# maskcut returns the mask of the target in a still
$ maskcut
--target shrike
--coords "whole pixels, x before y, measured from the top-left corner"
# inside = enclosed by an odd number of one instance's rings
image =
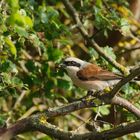
[[[82,88],[87,90],[90,91],[101,91],[105,89],[106,87],[110,87],[114,85],[119,82],[122,78],[123,77],[119,75],[112,72],[107,71],[96,65],[79,59],[74,57],[68,57],[70,58],[66,58],[60,66],[62,66],[67,72],[69,76],[72,80],[75,85]]]

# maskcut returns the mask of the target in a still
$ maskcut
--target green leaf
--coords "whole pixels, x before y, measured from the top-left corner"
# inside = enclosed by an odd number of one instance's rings
[[[2,126],[5,124],[5,121],[3,116],[0,116],[0,126]],[[0,127],[0,128],[1,128],[2,127]]]
[[[115,60],[116,58],[116,56],[113,51],[113,48],[112,48],[108,46],[107,46],[103,48],[103,51],[109,56],[113,59]]]
[[[92,58],[94,60],[98,59],[99,57],[98,53],[95,51],[96,50],[90,47],[89,50],[89,54]]]
[[[121,33],[125,36],[127,36],[131,34],[130,30],[130,26],[128,22],[129,21],[123,18],[119,21],[119,22]]]
[[[21,81],[22,80],[17,77],[13,77],[11,80],[11,81],[14,87],[15,86],[19,88],[22,88],[23,86],[23,82]]]
[[[48,82],[44,85],[46,86],[44,87],[46,92],[46,96],[51,96],[47,93],[51,93],[50,92],[54,87],[55,85],[53,80],[48,80],[50,81],[46,81]]]
[[[48,6],[47,9],[47,13],[48,19],[54,19],[58,18],[59,14],[57,10],[56,10],[52,7]]]
[[[111,30],[112,29],[112,25],[110,19],[105,16],[103,12],[103,9],[100,8],[95,6],[94,8],[94,12],[95,18],[94,23],[97,29],[101,29],[103,30],[106,29],[104,30],[109,29]]]
[[[16,65],[11,61],[7,59],[0,65],[0,72],[4,72],[8,74],[9,73],[14,73],[14,74],[18,73],[18,71]]]
[[[20,14],[18,11],[17,13],[15,13],[9,16],[9,19],[8,17],[7,21],[9,24],[14,26],[15,25],[21,26],[24,27],[25,23],[24,17],[21,15]]]
[[[16,59],[17,53],[17,51],[15,46],[13,42],[7,37],[3,40],[5,40],[5,44],[10,48],[11,54],[13,54]]]
[[[96,0],[96,6],[101,7],[102,7],[103,3],[102,5],[102,0]]]
[[[30,37],[30,39],[34,45],[36,47],[40,46],[41,42],[36,34],[30,34],[29,39]]]
[[[24,16],[24,20],[25,20],[26,27],[31,28],[33,27],[33,23],[32,19],[28,16]]]
[[[10,8],[12,11],[12,12],[16,12],[19,8],[19,0],[7,0],[8,3]]]
[[[13,26],[17,25],[18,26],[28,28],[32,28],[33,27],[33,23],[30,17],[22,15],[21,14],[20,12],[15,12],[17,13],[13,13],[12,16],[11,14],[7,20],[7,23]]]
[[[136,90],[132,87],[130,83],[128,83],[126,84],[122,87],[122,90],[125,94],[126,99],[127,98],[131,98],[134,94],[135,93],[138,91]]]
[[[106,106],[100,106],[100,113],[103,115],[108,115],[110,112],[108,106],[109,105],[104,105]]]
[[[58,62],[62,59],[63,55],[63,53],[60,49],[54,48],[51,46],[50,46],[47,48],[48,58],[50,61],[54,61]]]
[[[51,22],[53,20],[57,20],[59,15],[58,11],[54,9],[54,8],[50,6],[44,7],[45,6],[40,6],[39,9],[41,20],[42,23],[49,24],[49,22]]]
[[[29,35],[27,31],[25,30],[26,29],[19,26],[15,26],[15,29],[14,27],[16,34],[17,32],[19,36],[22,36],[27,38]]]
[[[70,90],[72,87],[69,81],[61,79],[58,79],[57,81],[57,85],[58,87],[66,90]]]
[[[32,72],[35,72],[37,69],[35,65],[35,62],[32,60],[28,60],[25,65],[28,70]]]
[[[3,62],[0,66],[0,72],[9,72],[11,69],[11,64],[10,66],[11,62],[11,61],[7,61]]]

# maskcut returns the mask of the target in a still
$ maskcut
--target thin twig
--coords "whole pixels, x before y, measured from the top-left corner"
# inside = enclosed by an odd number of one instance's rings
[[[88,45],[92,46],[98,53],[115,67],[119,70],[126,75],[130,72],[123,66],[118,63],[106,54],[105,53],[95,41],[92,37],[92,40],[89,35],[88,34],[88,33],[84,27],[81,21],[80,20],[79,16],[77,12],[70,2],[68,1],[70,0],[62,0],[62,1],[66,8],[69,14],[71,15],[75,22],[78,26],[77,28],[78,28],[81,33],[83,37],[86,41]]]
[[[15,103],[13,109],[17,109],[17,107],[19,107],[21,103],[21,102],[26,94],[27,92],[28,91],[24,90],[22,92]]]
[[[140,49],[139,45],[138,47],[130,48],[132,49],[127,49],[123,52],[118,53],[118,55],[123,55],[133,52],[131,51],[139,50]]]
[[[124,85],[130,81],[135,78],[135,77],[140,75],[140,67],[136,69],[131,72],[131,74],[121,80],[113,89],[109,95],[111,98],[116,95],[119,91],[121,89],[122,85]]]

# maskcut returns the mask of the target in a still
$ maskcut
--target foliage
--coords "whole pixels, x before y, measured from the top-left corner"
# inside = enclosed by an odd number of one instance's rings
[[[43,1],[35,0],[21,0],[23,1],[15,0],[1,0],[0,3],[0,74],[0,126],[3,127],[7,122],[7,125],[15,122],[22,117],[26,117],[32,114],[48,108],[60,105],[76,98],[84,96],[87,92],[73,86],[68,76],[64,72],[63,70],[57,70],[56,67],[64,57],[72,55],[93,62],[93,61],[99,65],[111,71],[119,73],[119,72],[92,48],[86,48],[83,40],[75,28],[73,28],[73,23],[61,1],[57,0],[52,1],[50,0],[41,0]],[[109,0],[105,1],[101,0],[96,0],[94,7],[92,0],[83,0],[81,5],[79,1],[73,1],[73,4],[78,11],[83,15],[83,24],[87,23],[87,29],[89,29],[91,23],[94,25],[95,31],[103,33],[106,38],[108,38],[110,31],[116,30],[121,32],[125,36],[124,40],[131,46],[131,42],[127,41],[131,34],[130,29],[133,23],[131,22],[129,17],[133,15],[128,8],[128,2],[119,0]],[[56,124],[65,129],[73,129],[80,125],[81,121],[76,117],[72,117],[70,114],[70,117],[57,118],[51,121]],[[133,98],[133,103],[137,103],[137,106],[140,107],[139,97],[135,98],[139,89],[134,82],[124,86],[121,93],[127,99]],[[99,109],[100,115],[100,119],[109,122],[108,125],[102,125],[102,130],[112,126],[111,122],[107,119],[105,120],[106,116],[111,117],[111,106],[104,106]],[[121,58],[118,54],[120,50],[119,43],[115,45],[117,49],[109,47],[108,44],[103,48],[104,52],[115,60],[119,60]],[[37,133],[30,133],[17,136],[17,139],[31,139],[50,140],[53,138]],[[118,118],[123,122],[128,121],[126,120],[132,121],[136,119],[133,115],[132,117],[126,110],[124,117],[122,109],[121,111],[117,108],[122,117]],[[81,111],[76,114],[88,119],[88,114],[92,112],[94,117],[98,110],[94,109],[92,110],[87,110],[87,115],[84,116],[85,113]],[[132,60],[131,56],[128,60],[131,65],[138,60]],[[130,65],[124,60],[122,63],[127,67]],[[134,138],[138,138],[139,134],[128,136]],[[45,107],[39,108],[38,105],[44,105]],[[34,105],[38,109],[33,110]],[[123,45],[122,50],[125,49]],[[69,124],[70,120],[72,124]]]

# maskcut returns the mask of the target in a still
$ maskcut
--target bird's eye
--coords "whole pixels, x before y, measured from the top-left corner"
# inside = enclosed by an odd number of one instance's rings
[[[71,64],[74,65],[77,63],[73,61],[72,62],[71,60]]]
[[[73,66],[80,67],[80,64],[74,61],[64,61],[63,63],[68,66]]]
[[[71,61],[71,65],[74,66],[79,67],[82,66],[78,63],[74,61]]]

